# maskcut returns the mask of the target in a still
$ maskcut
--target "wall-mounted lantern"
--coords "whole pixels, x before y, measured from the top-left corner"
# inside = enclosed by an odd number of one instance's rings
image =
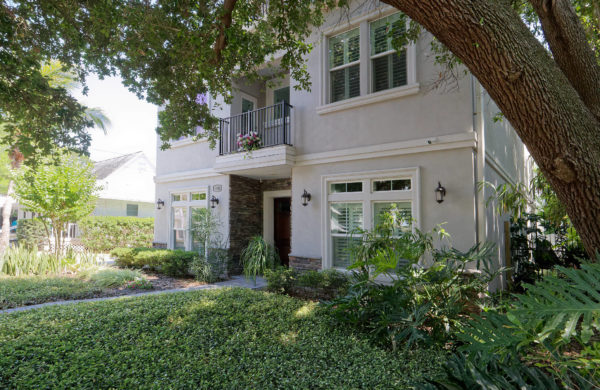
[[[309,202],[310,202],[312,197],[311,194],[306,191],[306,189],[304,189],[304,191],[302,195],[301,196],[302,204],[303,206],[307,206]]]
[[[435,190],[436,201],[439,203],[442,203],[446,194],[446,190],[445,187],[442,186],[440,182],[438,182],[438,185],[436,189]]]
[[[213,195],[210,200],[210,204],[213,209],[218,205],[219,201],[219,199]]]
[[[160,210],[164,207],[165,203],[162,199],[159,198],[156,203],[156,206],[158,210]]]

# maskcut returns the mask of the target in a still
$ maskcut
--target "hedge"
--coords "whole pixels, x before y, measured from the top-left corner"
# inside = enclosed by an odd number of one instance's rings
[[[107,252],[117,247],[151,247],[153,240],[154,218],[123,217],[105,216],[90,216],[80,221],[78,224],[81,234],[80,238],[83,245],[89,250],[96,252]]]
[[[38,249],[47,243],[47,232],[42,221],[38,218],[34,218],[30,219],[24,219],[18,220],[16,232],[18,243],[29,249]]]
[[[436,376],[445,360],[445,352],[433,349],[419,349],[394,352],[377,347],[366,335],[353,332],[348,326],[334,326],[328,315],[316,304],[276,294],[244,289],[220,289],[157,295],[89,303],[49,307],[20,313],[3,314],[0,323],[0,388],[17,389],[307,389],[404,389],[424,376]]]
[[[146,266],[156,271],[172,276],[183,276],[190,275],[190,267],[192,263],[199,255],[197,252],[178,250],[157,249],[149,248],[117,248],[111,251],[111,256],[115,258],[115,262],[118,266],[140,268]]]

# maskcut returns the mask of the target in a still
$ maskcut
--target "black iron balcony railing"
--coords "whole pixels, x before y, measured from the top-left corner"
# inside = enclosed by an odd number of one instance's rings
[[[259,140],[252,145],[256,148],[261,148],[279,145],[292,145],[292,137],[290,116],[293,107],[283,101],[274,105],[247,112],[226,118],[220,120],[220,147],[219,151],[221,155],[247,151],[249,149],[240,144],[240,138],[247,135],[256,136]]]

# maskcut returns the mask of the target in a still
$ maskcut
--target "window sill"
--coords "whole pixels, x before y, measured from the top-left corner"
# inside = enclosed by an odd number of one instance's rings
[[[417,83],[391,89],[349,99],[338,102],[328,104],[317,107],[316,110],[317,114],[322,115],[376,103],[416,94],[419,92],[419,84]]]

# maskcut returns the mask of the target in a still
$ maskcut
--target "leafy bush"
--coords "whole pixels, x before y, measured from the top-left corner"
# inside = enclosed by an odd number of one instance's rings
[[[279,256],[275,247],[267,242],[260,236],[253,236],[249,242],[247,247],[242,251],[240,258],[246,278],[252,278],[254,281],[258,275],[263,275],[266,269],[273,269],[280,261]]]
[[[265,270],[264,276],[267,282],[267,290],[272,292],[288,294],[292,291],[292,289],[297,283],[296,279],[298,275],[297,271],[291,268],[282,267],[278,267],[272,270],[270,269]]]
[[[221,289],[157,295],[47,308],[2,316],[0,323],[0,388],[13,389],[65,388],[72,389],[96,388],[233,389],[402,389],[426,375],[435,376],[444,360],[444,353],[434,349],[392,352],[373,346],[368,337],[356,333],[346,327],[331,328],[330,319],[316,304],[280,295],[245,289]]]
[[[190,269],[192,273],[198,281],[209,283],[213,283],[227,277],[226,276],[228,265],[230,260],[229,251],[227,248],[209,248],[204,252],[207,257],[201,255],[195,258],[191,263]]]
[[[154,218],[125,217],[105,216],[89,216],[78,223],[81,234],[81,242],[87,249],[98,252],[107,252],[117,247],[151,247],[153,240]]]
[[[190,251],[147,248],[117,248],[111,251],[111,256],[115,258],[115,262],[118,266],[140,268],[147,266],[156,271],[171,276],[186,276],[190,274],[190,267],[195,259],[199,257],[198,253]]]
[[[333,269],[321,271],[313,271],[299,272],[293,269],[283,267],[279,267],[273,270],[266,270],[264,275],[267,281],[267,290],[274,292],[288,294],[313,299],[330,299],[345,291],[349,283],[349,279],[345,274]]]
[[[40,249],[44,244],[48,242],[48,233],[42,220],[38,218],[34,218],[30,219],[22,219],[18,221],[16,232],[18,243],[29,249]]]
[[[475,246],[465,253],[449,248],[434,249],[434,236],[447,240],[447,233],[439,226],[428,234],[416,229],[404,229],[402,216],[392,210],[373,231],[361,230],[357,232],[364,238],[352,251],[354,262],[349,268],[355,271],[346,295],[325,303],[339,322],[352,325],[371,334],[382,343],[397,349],[403,342],[407,348],[419,343],[446,343],[456,330],[467,320],[470,313],[477,310],[478,297],[486,292],[488,282],[494,279],[501,270],[491,271],[491,245]],[[476,264],[482,272],[468,276],[468,264]],[[430,263],[424,268],[425,258],[431,258]]]
[[[558,275],[548,275],[534,285],[525,285],[526,294],[514,294],[514,300],[503,310],[491,310],[476,317],[464,326],[457,338],[465,344],[459,348],[466,353],[469,364],[482,370],[494,359],[498,359],[500,363],[513,362],[512,366],[534,365],[542,368],[568,388],[600,388],[600,313],[600,263],[583,263],[580,269],[557,267]],[[495,376],[502,376],[502,372],[497,370]]]
[[[86,280],[95,284],[100,287],[118,287],[123,285],[128,282],[138,279],[143,279],[143,276],[140,271],[136,270],[92,267],[81,271],[76,276],[82,280]]]
[[[21,244],[14,247],[9,247],[0,257],[0,273],[12,276],[29,275],[37,275],[60,272],[63,268],[64,262],[59,259],[54,255],[43,252],[38,252],[37,248],[30,249]]]

